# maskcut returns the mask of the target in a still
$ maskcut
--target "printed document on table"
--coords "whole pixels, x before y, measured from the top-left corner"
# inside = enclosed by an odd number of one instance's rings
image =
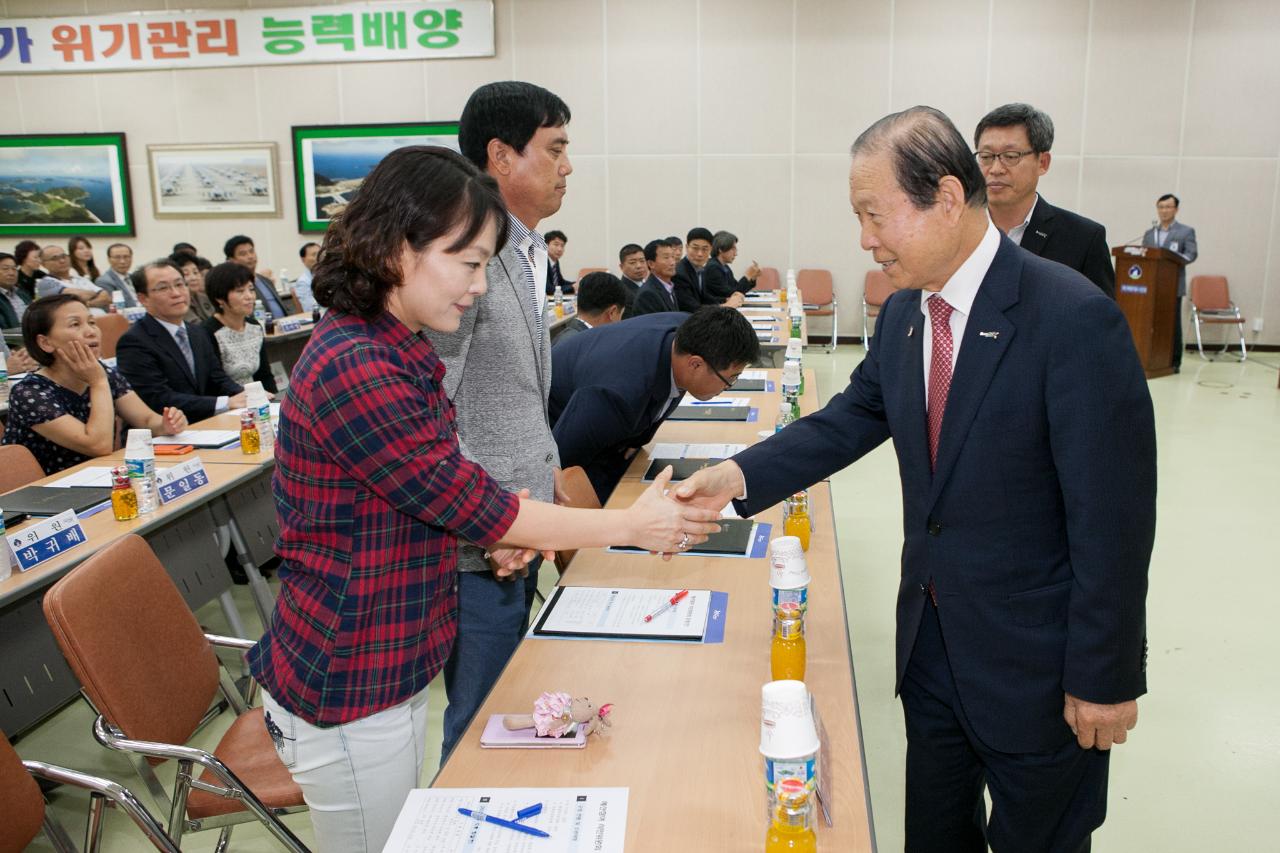
[[[382,853],[527,853],[532,850],[541,853],[620,853],[624,852],[629,788],[588,787],[584,788],[436,788],[411,790]],[[540,802],[541,812],[519,823],[549,833],[549,838],[538,837],[462,815],[459,807],[505,820],[514,820],[518,811]]]
[[[175,435],[167,436],[158,436],[153,439],[153,444],[180,445],[189,445],[202,448],[217,448],[236,441],[240,438],[239,430],[221,430],[189,429]]]
[[[51,487],[112,487],[111,475],[111,467],[97,466],[90,466],[47,484]]]
[[[720,395],[708,400],[703,400],[691,399],[686,401],[682,400],[681,405],[706,406],[718,406],[735,407],[750,406],[752,400],[748,397],[739,397]]]
[[[768,373],[764,370],[744,370],[739,375],[739,380],[768,380]]]
[[[746,444],[663,443],[655,443],[649,455],[649,459],[678,459],[689,458],[726,459],[746,449]]]
[[[690,590],[679,602],[648,622],[643,621],[645,616],[655,613],[681,590],[675,589],[622,589],[565,586],[557,588],[545,603],[534,624],[533,633],[539,636],[576,636],[701,640],[706,630],[711,594],[710,590]]]

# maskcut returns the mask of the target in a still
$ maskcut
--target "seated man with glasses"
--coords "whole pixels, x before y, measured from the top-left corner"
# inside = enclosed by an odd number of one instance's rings
[[[1054,127],[1049,116],[1027,104],[1015,103],[997,107],[982,118],[975,131],[976,158],[986,182],[989,214],[992,222],[1014,242],[1035,255],[1063,264],[1082,273],[1110,297],[1115,295],[1114,271],[1106,239],[1105,227],[1095,221],[1052,205],[1037,193],[1038,179],[1050,169]]]
[[[109,294],[89,279],[76,272],[72,267],[70,255],[62,247],[55,244],[46,246],[40,252],[41,263],[48,274],[35,282],[35,294],[37,298],[67,293],[74,296],[88,306],[92,313],[100,315],[105,313],[105,308],[111,303]]]
[[[606,501],[638,449],[648,443],[685,393],[701,401],[715,398],[734,384],[742,371],[759,358],[759,341],[749,321],[737,309],[707,306],[696,313],[667,312],[644,315],[578,335],[553,348],[549,409],[553,433],[564,468],[583,465],[602,504]]]
[[[117,368],[147,405],[155,411],[163,411],[166,406],[181,409],[191,423],[224,411],[245,406],[244,388],[228,377],[224,371],[216,348],[208,332],[203,327],[183,321],[189,306],[189,292],[181,270],[168,258],[147,263],[131,274],[132,282],[140,303],[148,311],[120,339],[117,345]]]

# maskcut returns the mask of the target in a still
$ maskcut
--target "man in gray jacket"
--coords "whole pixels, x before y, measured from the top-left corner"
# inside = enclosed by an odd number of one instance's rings
[[[495,178],[509,210],[509,238],[487,267],[487,291],[463,317],[458,332],[448,334],[427,333],[446,367],[445,390],[456,406],[459,436],[465,453],[510,491],[528,489],[532,499],[550,501],[558,497],[559,458],[546,410],[551,380],[550,340],[545,319],[547,249],[536,225],[559,210],[572,167],[567,154],[569,109],[555,94],[532,84],[511,81],[486,84],[471,94],[460,119],[459,142],[462,153]],[[528,570],[501,581],[491,569],[512,559],[511,552],[489,552],[464,544],[459,553],[458,636],[444,671],[449,704],[445,712],[442,760],[446,759],[517,646],[524,632],[537,583],[538,560],[529,563]]]
[[[1176,221],[1180,200],[1170,192],[1157,199],[1158,224],[1144,233],[1142,245],[1167,249],[1181,255],[1189,265],[1196,260],[1198,253],[1195,229]],[[1175,372],[1179,372],[1184,348],[1183,335],[1182,301],[1186,294],[1186,272],[1184,266],[1179,268],[1178,278],[1177,309],[1175,315],[1173,366]]]

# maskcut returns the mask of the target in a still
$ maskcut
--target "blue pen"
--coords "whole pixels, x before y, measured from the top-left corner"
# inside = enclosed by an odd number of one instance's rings
[[[465,808],[458,808],[459,813],[475,820],[480,820],[538,837],[550,837],[549,833],[541,830],[518,823],[497,818],[487,814],[477,813]]]
[[[535,816],[541,813],[543,807],[542,803],[537,803],[518,811],[515,819],[518,823],[530,817]]]

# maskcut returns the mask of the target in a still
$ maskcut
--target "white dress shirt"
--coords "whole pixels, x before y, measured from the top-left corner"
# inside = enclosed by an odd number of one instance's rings
[[[989,220],[987,230],[979,245],[945,284],[939,294],[953,309],[949,321],[953,339],[952,356],[952,370],[957,362],[967,322],[978,291],[993,261],[1000,244],[1000,232]],[[932,323],[927,301],[933,293],[922,290],[920,308],[924,318],[922,341],[925,400],[927,404],[932,353]]]
[[[1015,244],[1020,245],[1024,235],[1039,199],[1038,192],[1023,222],[1019,225],[1015,226],[1008,231],[1008,236]]]

